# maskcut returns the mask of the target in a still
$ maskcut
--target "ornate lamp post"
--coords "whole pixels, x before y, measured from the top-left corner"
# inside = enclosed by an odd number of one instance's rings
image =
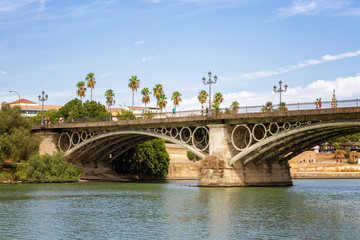
[[[42,112],[41,125],[44,125],[44,102],[47,101],[48,97],[47,93],[46,96],[44,91],[42,91],[42,95],[39,95],[38,97],[40,102],[41,100],[42,102]]]
[[[110,116],[110,121],[112,121],[112,117],[111,106],[114,106],[116,102],[114,99],[112,99],[106,102],[106,103],[109,108]]]
[[[282,88],[282,82],[280,79],[279,83],[279,87],[278,91],[276,85],[273,86],[274,91],[275,93],[278,92],[280,93],[280,97],[279,110],[281,107],[281,94],[282,92],[286,92],[288,87],[285,83],[284,88]]]
[[[16,91],[9,90],[11,91],[8,92],[12,93],[13,92],[17,94],[19,99],[19,108],[20,106],[20,94]]]
[[[211,84],[215,84],[217,81],[217,77],[215,74],[214,79],[213,81],[211,78],[211,74],[212,74],[209,70],[208,75],[209,78],[207,82],[206,83],[206,79],[204,76],[202,79],[204,85],[209,85],[209,105],[208,116],[211,116],[212,115],[211,106]]]

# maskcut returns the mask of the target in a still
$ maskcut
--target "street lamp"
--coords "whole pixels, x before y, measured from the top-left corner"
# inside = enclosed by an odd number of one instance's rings
[[[9,90],[11,91],[8,92],[12,93],[13,92],[17,94],[19,98],[19,108],[20,106],[20,94],[16,91]]]
[[[40,102],[41,100],[42,102],[42,112],[41,125],[44,125],[44,102],[47,101],[48,97],[47,93],[46,96],[44,91],[42,91],[42,95],[39,95],[38,97]]]
[[[202,79],[204,85],[209,85],[209,105],[208,116],[211,116],[212,112],[211,114],[211,84],[215,84],[217,81],[217,77],[215,74],[214,79],[213,81],[211,78],[211,74],[212,74],[209,70],[208,75],[209,78],[207,82],[206,83],[206,79],[204,76]]]
[[[276,85],[273,86],[274,91],[275,93],[278,92],[280,93],[280,98],[279,109],[281,109],[281,94],[282,92],[286,92],[288,87],[285,83],[284,88],[282,88],[282,82],[280,79],[279,83],[279,87],[278,91]]]
[[[110,117],[110,121],[112,121],[112,120],[111,106],[114,106],[116,102],[115,100],[111,98],[110,100],[106,102],[107,106],[109,107]]]

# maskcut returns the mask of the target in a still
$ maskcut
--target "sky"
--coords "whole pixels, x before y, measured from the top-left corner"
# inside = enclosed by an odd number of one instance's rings
[[[218,76],[218,82],[210,86],[212,94],[218,92],[223,94],[224,100],[220,107],[229,107],[233,101],[238,101],[241,106],[262,105],[269,101],[279,103],[279,93],[274,93],[273,86],[278,84],[279,80],[288,85],[288,91],[282,94],[282,101],[287,103],[312,102],[318,97],[330,102],[334,89],[338,100],[355,99],[360,97],[360,1],[355,0],[104,0],[0,0],[0,102],[13,102],[19,97],[11,91],[16,91],[24,98],[38,103],[38,96],[43,90],[49,97],[45,104],[63,105],[76,97],[76,84],[84,79],[89,72],[95,73],[96,83],[92,99],[105,104],[104,92],[111,88],[115,93],[116,106],[131,105],[132,92],[128,85],[131,76],[136,75],[140,81],[140,87],[135,94],[135,106],[143,106],[140,89],[147,87],[151,90],[157,84],[162,84],[168,101],[167,112],[172,108],[171,96],[174,91],[180,91],[183,100],[177,108],[181,110],[198,109],[200,105],[196,97],[201,90],[209,91],[209,86],[203,84],[202,79],[210,71]],[[155,98],[151,95],[151,103],[147,106],[156,106]],[[90,99],[90,89],[87,90],[85,99]]]

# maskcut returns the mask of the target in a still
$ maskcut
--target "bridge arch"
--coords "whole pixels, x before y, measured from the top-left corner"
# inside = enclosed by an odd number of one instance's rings
[[[159,138],[163,139],[167,141],[181,146],[192,152],[201,158],[205,158],[205,154],[198,149],[178,139],[171,136],[165,135],[161,132],[144,130],[133,130],[120,130],[116,131],[104,132],[83,141],[65,151],[65,157],[70,159],[72,155],[76,153],[83,154],[88,151],[112,151],[120,147],[123,149],[113,156],[114,159],[134,146],[135,144],[143,142],[150,139]],[[61,144],[60,145],[61,138],[59,138],[59,149]],[[95,149],[97,146],[100,149]],[[95,146],[91,146],[93,143]],[[86,150],[87,146],[89,149]]]
[[[331,122],[322,122],[305,125],[290,129],[269,137],[250,146],[243,151],[237,154],[229,160],[229,165],[232,165],[240,160],[242,164],[246,165],[252,162],[258,165],[265,160],[271,163],[277,161],[285,162],[289,160],[293,157],[299,154],[305,150],[324,142],[324,141],[342,136],[360,132],[360,121],[333,121]]]

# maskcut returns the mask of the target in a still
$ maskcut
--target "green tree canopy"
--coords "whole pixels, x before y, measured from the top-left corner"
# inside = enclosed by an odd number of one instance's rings
[[[72,100],[67,103],[61,108],[59,110],[57,114],[57,117],[63,116],[65,119],[69,119],[73,118],[75,119],[79,118],[104,117],[108,114],[106,110],[104,104],[103,106],[100,102],[92,101],[87,100],[83,105],[82,101],[76,98]]]
[[[85,79],[87,82],[87,87],[91,89],[91,96],[90,101],[92,101],[92,91],[96,83],[94,75],[94,73],[90,73],[92,72],[88,73]]]
[[[132,106],[134,106],[134,91],[138,91],[137,90],[140,86],[140,79],[137,78],[137,76],[132,76],[129,80],[129,82],[128,87],[131,88],[132,92]]]

